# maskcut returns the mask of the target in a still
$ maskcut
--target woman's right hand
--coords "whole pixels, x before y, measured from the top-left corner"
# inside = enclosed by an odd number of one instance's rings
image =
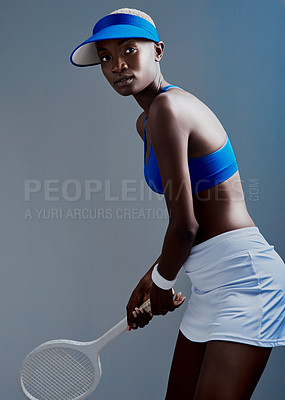
[[[152,314],[145,311],[140,307],[144,302],[150,298],[150,294],[152,286],[151,272],[152,268],[140,281],[132,293],[128,302],[127,306],[127,310],[128,330],[137,329],[138,327],[142,328],[149,323],[153,316]]]

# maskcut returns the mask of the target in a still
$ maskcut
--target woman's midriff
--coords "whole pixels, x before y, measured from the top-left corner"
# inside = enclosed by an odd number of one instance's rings
[[[239,171],[230,178],[224,182],[207,190],[193,195],[193,201],[196,218],[199,226],[193,246],[220,234],[229,231],[242,228],[256,226],[249,215],[246,206],[243,192],[240,180]]]

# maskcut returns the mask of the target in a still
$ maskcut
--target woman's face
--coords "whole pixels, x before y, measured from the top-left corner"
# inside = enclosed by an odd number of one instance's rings
[[[163,43],[157,44],[149,40],[132,38],[130,39],[113,39],[96,42],[97,51],[101,62],[101,68],[104,75],[113,88],[120,94],[125,96],[137,94],[153,82],[159,70],[159,61],[163,52]]]

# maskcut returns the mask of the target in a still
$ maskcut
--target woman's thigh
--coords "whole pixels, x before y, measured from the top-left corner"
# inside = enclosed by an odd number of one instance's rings
[[[207,346],[194,398],[196,400],[245,400],[250,399],[252,394],[267,363],[272,348],[258,347],[240,343],[221,341],[212,341],[207,343]]]
[[[192,342],[185,337],[181,332],[179,332],[175,350],[171,367],[167,391],[166,400],[177,400],[178,398],[190,400],[195,398],[194,397],[197,384],[207,345],[206,343],[200,343]]]

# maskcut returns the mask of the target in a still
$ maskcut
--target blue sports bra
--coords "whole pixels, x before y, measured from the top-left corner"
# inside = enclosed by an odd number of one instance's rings
[[[195,193],[208,189],[225,181],[238,171],[238,167],[233,149],[227,135],[226,143],[219,149],[210,154],[200,157],[189,157],[188,162],[191,182],[192,192]],[[144,175],[147,183],[150,188],[157,193],[163,194],[163,188],[157,160],[151,142],[150,145],[150,152],[146,165],[145,162],[146,150],[145,129],[144,125]],[[178,86],[172,85],[168,85],[161,90],[161,93],[172,87],[180,88]],[[145,117],[144,122],[145,123],[147,117]]]

